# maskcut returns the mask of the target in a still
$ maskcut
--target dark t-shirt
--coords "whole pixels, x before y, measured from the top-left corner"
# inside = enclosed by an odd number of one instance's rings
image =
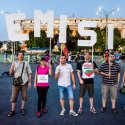
[[[91,59],[90,61],[86,62],[88,61],[82,61],[77,63],[77,70],[80,70],[81,72],[81,76],[85,75],[83,74],[84,72],[83,71],[83,67],[84,63],[92,63]],[[93,83],[93,78],[81,78],[83,79],[85,84],[93,84],[94,82]],[[98,68],[95,62],[93,61],[94,70],[96,68]],[[90,74],[91,73],[87,74],[90,75]]]

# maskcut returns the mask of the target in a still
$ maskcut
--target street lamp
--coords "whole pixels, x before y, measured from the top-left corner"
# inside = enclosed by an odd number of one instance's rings
[[[119,8],[111,10],[112,11],[107,11],[105,10],[101,7],[99,7],[97,12],[96,15],[97,15],[101,14],[105,16],[106,24],[106,39],[105,50],[109,49],[108,48],[108,37],[107,39],[108,35],[107,33],[108,27],[107,28],[108,25],[108,19],[111,14],[113,14],[114,16],[115,12],[115,11],[119,11]]]

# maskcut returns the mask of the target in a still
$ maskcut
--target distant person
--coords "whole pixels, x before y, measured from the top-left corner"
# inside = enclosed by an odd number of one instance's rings
[[[107,49],[104,55],[105,60],[108,61],[109,51]]]
[[[119,62],[120,55],[117,50],[114,55],[115,57],[115,58],[114,62],[119,63]]]
[[[46,106],[46,98],[49,87],[49,83],[48,74],[52,75],[52,68],[51,63],[48,67],[46,64],[46,60],[45,58],[41,58],[41,60],[40,64],[36,69],[36,71],[34,81],[34,87],[37,88],[38,99],[37,106],[37,117],[43,116],[42,115],[42,113],[47,113]],[[41,103],[42,105],[42,111],[41,108]]]
[[[76,55],[76,56],[74,59],[76,64],[81,58],[80,52],[79,51]]]
[[[71,57],[72,53],[71,50],[68,54],[68,59],[67,63],[71,64],[72,56]]]
[[[59,64],[56,68],[55,74],[55,78],[58,79],[59,94],[60,96],[60,104],[62,109],[60,113],[61,116],[65,115],[66,109],[65,110],[65,106],[64,102],[65,103],[64,99],[65,95],[64,97],[65,93],[66,93],[69,99],[69,106],[70,108],[69,115],[75,116],[79,116],[78,115],[74,110],[74,99],[72,87],[71,83],[71,79],[72,77],[73,85],[73,89],[77,88],[76,87],[76,83],[75,78],[73,71],[72,65],[67,63],[66,62],[66,58],[63,54],[60,58],[60,66]]]

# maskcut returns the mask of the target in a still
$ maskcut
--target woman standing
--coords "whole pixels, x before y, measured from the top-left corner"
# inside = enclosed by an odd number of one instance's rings
[[[37,117],[39,117],[43,114],[40,113],[47,113],[46,106],[46,98],[49,87],[49,85],[48,74],[52,75],[52,67],[51,65],[47,66],[46,64],[46,60],[45,58],[41,58],[41,60],[40,64],[36,69],[36,71],[34,81],[34,87],[37,88],[38,100],[38,106]],[[41,108],[41,103],[42,105],[42,111]]]

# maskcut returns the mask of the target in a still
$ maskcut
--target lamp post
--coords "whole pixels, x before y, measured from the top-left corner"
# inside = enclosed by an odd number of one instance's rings
[[[15,45],[16,44],[15,41],[8,40],[11,42],[12,50],[12,62],[14,62],[14,58],[16,49],[14,48],[16,48]],[[1,14],[11,14],[11,13],[3,10],[2,9]],[[14,13],[19,13],[21,11],[18,10]]]
[[[105,19],[106,23],[105,21],[106,25],[106,39],[105,50],[109,49],[108,48],[108,33],[107,35],[108,31],[108,19],[111,14],[113,14],[114,16],[115,12],[115,11],[119,11],[119,8],[111,10],[112,11],[107,11],[100,7],[99,8],[96,14],[97,15],[101,14],[105,16]]]

